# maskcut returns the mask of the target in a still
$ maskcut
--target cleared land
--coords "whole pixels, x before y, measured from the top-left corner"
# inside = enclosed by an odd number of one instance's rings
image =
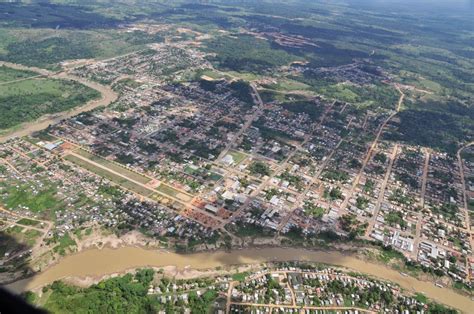
[[[0,84],[4,84],[5,83],[23,79],[38,75],[37,73],[30,71],[19,70],[10,68],[3,65],[1,66],[0,67]]]
[[[148,196],[152,194],[154,190],[148,189],[125,178],[115,174],[112,172],[105,169],[99,167],[85,160],[72,155],[66,155],[65,159],[72,162],[85,169],[107,179],[129,190],[144,196]]]
[[[129,178],[135,181],[139,182],[143,184],[149,183],[152,180],[149,178],[127,169],[113,162],[107,160],[98,156],[92,154],[82,149],[77,149],[76,153],[94,162],[104,166]]]
[[[0,129],[7,129],[20,124],[20,123],[34,120],[46,114],[52,114],[68,110],[80,105],[84,104],[93,99],[100,98],[100,92],[76,82],[67,80],[46,79],[31,79],[19,81],[15,83],[0,85],[0,112],[2,113],[0,117]]]

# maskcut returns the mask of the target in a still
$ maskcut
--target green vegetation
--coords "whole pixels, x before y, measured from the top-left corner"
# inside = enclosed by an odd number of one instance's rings
[[[6,235],[11,236],[12,239],[18,243],[16,244],[12,243],[12,247],[10,249],[19,245],[25,245],[29,248],[31,248],[35,245],[37,238],[43,234],[39,231],[34,229],[28,229],[15,225],[5,230]],[[5,244],[8,250],[8,241],[7,240]]]
[[[314,121],[315,121],[320,118],[321,115],[323,111],[323,107],[319,107],[316,103],[302,100],[300,101],[285,102],[281,104],[282,107],[287,110],[296,113],[305,113]]]
[[[314,218],[321,218],[324,214],[327,211],[322,207],[318,206],[313,203],[309,202],[305,202],[304,206],[303,207],[305,214],[306,214],[313,217]]]
[[[151,179],[131,170],[128,169],[123,166],[117,164],[101,157],[90,153],[82,149],[77,149],[76,153],[86,158],[95,163],[97,163],[111,170],[121,174],[132,180],[136,181],[140,183],[145,184],[151,181]]]
[[[67,155],[65,159],[72,162],[77,165],[89,171],[107,179],[124,188],[141,195],[148,196],[153,195],[153,190],[146,188],[107,170],[99,167],[85,160],[72,155]]]
[[[384,164],[387,160],[387,158],[386,154],[382,153],[383,152],[379,152],[374,155],[374,161]]]
[[[364,209],[366,209],[368,205],[370,200],[367,198],[362,196],[358,196],[356,200],[356,207],[363,210]]]
[[[55,186],[46,184],[42,187],[37,187],[33,188],[30,184],[16,185],[8,185],[0,194],[2,198],[0,200],[6,208],[15,209],[22,207],[27,209],[34,213],[41,213],[47,210],[53,210],[62,206],[62,202],[56,197],[57,189]],[[0,185],[6,185],[4,183]]]
[[[332,201],[339,200],[337,199],[341,200],[344,198],[341,189],[338,187],[334,187],[332,188],[326,188],[324,191],[323,195],[325,199],[328,199]]]
[[[142,269],[137,271],[134,275],[130,274],[102,281],[88,288],[81,288],[69,285],[57,280],[52,284],[43,288],[43,293],[49,294],[44,304],[45,309],[53,313],[63,313],[67,312],[84,313],[94,312],[117,313],[156,313],[162,311],[169,313],[174,313],[178,312],[185,306],[189,308],[192,313],[208,313],[211,309],[214,301],[218,296],[216,291],[212,289],[207,289],[202,295],[198,295],[195,291],[188,292],[188,302],[187,306],[181,299],[175,304],[171,302],[165,304],[161,304],[159,296],[155,295],[148,295],[149,285],[154,282],[155,272],[151,269]],[[159,286],[161,290],[165,291],[172,282],[167,278],[161,278]],[[207,285],[204,281],[200,286],[205,289]]]
[[[393,211],[388,213],[387,213],[384,218],[385,222],[387,222],[390,226],[394,226],[398,225],[402,228],[405,228],[407,225],[406,221],[405,221],[402,213],[398,211]]]
[[[329,181],[347,182],[348,178],[349,180],[349,175],[347,172],[340,170],[332,169],[328,169],[330,170],[325,170],[322,176],[325,179]]]
[[[155,189],[158,191],[172,197],[176,197],[180,194],[184,194],[183,193],[168,185],[162,183]]]
[[[354,238],[365,233],[368,223],[361,223],[354,214],[344,214],[343,216],[339,217],[339,222],[341,226],[342,229],[348,233],[350,238]]]
[[[100,92],[73,81],[50,79],[31,79],[13,83],[15,84],[0,85],[0,129],[6,129],[17,125],[23,122],[35,120],[45,114],[50,114],[68,110],[80,105],[82,105],[93,99],[100,97]]]
[[[3,48],[3,54],[0,49],[0,59],[14,63],[45,68],[58,69],[58,63],[68,60],[98,58],[107,58],[122,54],[145,49],[147,43],[158,43],[164,40],[159,34],[152,35],[141,31],[127,32],[121,32],[117,30],[107,30],[103,29],[89,30],[51,30],[47,29],[37,30],[33,29],[23,30],[10,30],[7,34],[12,37],[19,36],[19,39],[6,44]]]
[[[98,192],[102,194],[103,195],[109,196],[113,198],[117,198],[121,196],[123,193],[121,189],[115,186],[107,184],[104,184],[99,186]]]
[[[253,91],[249,83],[242,80],[237,80],[239,81],[234,81],[230,83],[229,87],[232,91],[233,96],[245,103],[249,106],[253,106],[254,102],[253,97],[252,98]]]
[[[331,82],[331,79],[326,77],[315,77],[311,74],[307,74],[303,77],[294,77],[294,79],[311,86],[311,90],[318,94],[322,94],[331,99],[359,104],[363,107],[383,107],[389,109],[394,109],[399,98],[399,93],[391,86],[382,84],[374,85],[357,86],[335,82]]]
[[[403,205],[408,205],[413,204],[414,200],[412,199],[414,198],[409,195],[406,195],[403,191],[402,189],[399,188],[395,189],[389,197],[388,200]]]
[[[271,174],[271,171],[268,165],[263,162],[258,161],[254,161],[249,167],[249,171],[250,171],[252,175],[256,175],[267,176]]]
[[[28,78],[37,75],[37,73],[30,71],[19,70],[7,67],[3,65],[1,66],[0,67],[0,84]]]
[[[242,282],[251,274],[247,272],[243,272],[241,273],[236,273],[232,275],[232,280]]]
[[[450,219],[454,219],[459,212],[459,209],[457,205],[455,204],[448,203],[444,203],[439,206],[433,206],[432,211],[435,213],[441,214],[446,217]]]
[[[390,124],[395,128],[394,131],[385,134],[385,138],[389,140],[400,141],[404,141],[412,144],[431,147],[446,151],[454,155],[458,148],[458,143],[473,137],[474,121],[466,116],[462,117],[453,115],[446,113],[435,112],[424,110],[407,110],[399,113],[399,122],[392,121]]]
[[[207,42],[207,51],[217,53],[217,56],[211,60],[217,62],[218,66],[224,70],[230,70],[234,71],[259,73],[265,70],[269,70],[274,67],[279,66],[286,65],[298,59],[298,58],[282,50],[272,49],[271,45],[267,41],[248,35],[240,35],[238,34],[231,37],[227,36],[222,36],[211,40]]]
[[[369,179],[368,179],[365,184],[363,189],[365,193],[372,193],[374,190],[375,186],[375,182],[373,180]]]
[[[238,164],[246,158],[246,155],[244,153],[237,151],[231,150],[233,151],[229,151],[229,156],[230,154],[233,158],[235,164]]]
[[[50,238],[49,242],[52,243],[59,243],[53,249],[54,252],[59,254],[63,256],[66,255],[67,251],[71,249],[77,245],[75,241],[73,240],[69,234],[70,233],[65,233],[64,235],[60,236],[59,237],[56,233],[51,240]]]
[[[405,258],[403,254],[390,246],[384,246],[384,244],[381,248],[380,253],[378,257],[379,260],[386,264],[392,261],[393,260],[405,261]]]
[[[32,220],[27,218],[23,218],[19,220],[18,219],[17,223],[22,225],[29,226],[36,226],[41,223],[40,222],[35,220]]]
[[[302,177],[292,174],[286,170],[278,176],[281,179],[288,182],[296,188],[296,189],[301,190],[304,188],[303,180]]]
[[[271,230],[263,228],[263,227],[258,225],[245,223],[241,222],[237,222],[234,227],[231,227],[236,230],[230,230],[235,234],[240,237],[265,237],[272,236],[272,234]]]

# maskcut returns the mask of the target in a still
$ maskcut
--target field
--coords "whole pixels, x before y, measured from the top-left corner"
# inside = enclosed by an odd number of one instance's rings
[[[100,157],[91,154],[81,149],[76,152],[82,156],[88,159],[122,175],[132,180],[131,181],[112,172],[97,166],[87,161],[72,155],[69,155],[64,158],[102,177],[104,177],[121,186],[140,195],[149,196],[154,193],[151,188],[146,188],[133,182],[134,181],[138,182],[145,184],[151,181],[151,179],[141,175]],[[155,190],[159,192],[184,201],[189,201],[192,197],[185,193],[181,192],[170,186],[165,184],[160,184]]]
[[[18,70],[14,69],[4,66],[0,66],[0,84],[3,84],[17,80],[18,80],[27,78],[38,75],[36,73],[29,71]]]
[[[124,178],[102,168],[100,168],[91,163],[72,155],[67,155],[65,159],[72,162],[77,165],[89,171],[107,179],[124,188],[141,195],[148,196],[152,194],[153,190],[144,187]]]
[[[60,237],[54,237],[54,241],[58,243],[58,245],[53,248],[54,252],[64,256],[65,255],[67,250],[77,245],[75,241],[72,239],[68,233],[67,233]]]
[[[46,211],[53,210],[60,207],[63,203],[57,198],[56,191],[56,187],[50,186],[46,183],[41,187],[37,186],[33,189],[31,185],[27,184],[21,184],[15,185],[13,184],[6,186],[2,193],[0,200],[4,205],[6,207],[13,210],[20,207],[25,208],[34,213],[42,213]],[[5,185],[5,183],[0,183],[0,185]]]
[[[178,199],[184,201],[189,201],[191,200],[191,196],[182,192],[181,192],[170,186],[165,184],[161,184],[155,189],[159,192]]]
[[[35,220],[32,220],[27,218],[23,218],[18,221],[17,220],[17,224],[19,224],[27,226],[36,226],[41,223],[40,222]]]
[[[95,90],[78,83],[71,81],[51,79],[31,79],[13,83],[15,84],[0,85],[0,129],[5,129],[13,127],[23,122],[31,121],[37,119],[45,114],[51,114],[68,110],[80,105],[84,104],[90,100],[100,97],[100,93]]]
[[[135,172],[127,169],[124,167],[100,157],[92,154],[82,149],[77,149],[76,153],[94,162],[104,166],[127,177],[134,181],[139,182],[145,184],[151,181],[151,179]]]
[[[233,158],[235,164],[238,164],[244,160],[247,156],[241,152],[235,151],[231,150],[233,151],[229,151],[229,156],[230,154]]]

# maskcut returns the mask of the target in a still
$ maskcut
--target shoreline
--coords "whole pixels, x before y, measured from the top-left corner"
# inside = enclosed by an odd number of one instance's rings
[[[118,94],[109,86],[104,85],[73,75],[67,73],[67,71],[53,72],[48,70],[14,64],[6,62],[0,62],[0,66],[4,65],[13,69],[26,70],[38,73],[38,75],[42,77],[63,80],[71,80],[93,89],[100,93],[101,97],[99,98],[93,99],[83,104],[67,110],[49,114],[45,114],[33,121],[26,121],[8,129],[0,130],[0,143],[6,142],[14,138],[26,136],[44,129],[51,125],[57,124],[63,120],[77,115],[84,112],[90,111],[99,107],[109,105],[118,99]]]
[[[161,248],[155,248],[135,246],[122,246],[114,248],[88,248],[82,251],[71,254],[57,261],[44,270],[27,278],[5,285],[6,288],[17,293],[28,290],[36,290],[56,280],[61,280],[82,286],[90,285],[111,277],[122,275],[140,268],[166,269],[185,276],[186,272],[196,275],[214,272],[228,272],[231,268],[250,267],[264,263],[281,262],[287,261],[321,263],[354,271],[377,279],[395,283],[405,290],[412,292],[422,292],[429,298],[466,312],[474,306],[474,301],[450,288],[439,288],[432,282],[409,276],[403,276],[400,272],[389,267],[385,264],[364,260],[356,256],[354,251],[349,252],[335,249],[297,248],[280,247],[240,248],[227,252],[223,250],[207,251],[181,254]]]

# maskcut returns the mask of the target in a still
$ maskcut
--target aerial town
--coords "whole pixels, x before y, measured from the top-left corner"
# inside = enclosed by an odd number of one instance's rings
[[[149,50],[74,68],[74,74],[111,84],[119,95],[117,101],[109,107],[81,114],[52,127],[34,137],[10,141],[2,145],[2,197],[7,207],[16,209],[15,215],[3,212],[4,219],[12,222],[8,232],[19,233],[32,243],[39,237],[45,250],[53,244],[54,251],[74,250],[75,238],[97,226],[124,231],[137,229],[154,238],[177,237],[179,246],[206,242],[212,248],[218,243],[229,245],[250,229],[277,236],[297,232],[303,238],[330,230],[338,235],[376,240],[401,252],[409,259],[461,282],[470,282],[474,265],[469,216],[464,201],[473,190],[471,181],[473,168],[469,161],[432,150],[384,141],[383,135],[390,127],[386,121],[400,108],[361,115],[352,104],[316,97],[284,102],[263,102],[259,93],[261,86],[234,79],[214,79],[205,75],[193,80],[183,80],[191,72],[211,68],[203,53],[180,42],[179,44],[155,44]],[[41,200],[31,200],[31,206],[45,208],[28,208],[29,199],[20,199],[27,193],[41,193]],[[32,253],[31,252],[5,252],[6,262]],[[338,70],[339,75],[346,75],[348,70]],[[20,186],[21,190],[12,191],[11,186]],[[405,96],[399,87],[401,95],[399,107]],[[352,70],[350,80],[356,79]]]
[[[92,248],[101,249],[128,246],[185,254],[295,246],[303,249],[349,251],[366,260],[386,264],[403,276],[429,280],[438,288],[452,287],[471,296],[474,283],[474,235],[471,227],[474,222],[474,142],[467,141],[456,148],[444,150],[400,140],[401,113],[431,92],[395,77],[393,69],[383,68],[372,57],[376,52],[351,55],[351,63],[317,66],[300,55],[258,72],[230,70],[218,65],[219,50],[232,40],[268,42],[286,51],[329,48],[307,36],[278,32],[276,27],[262,27],[257,17],[255,21],[237,29],[200,32],[197,28],[154,22],[120,24],[120,35],[143,34],[159,39],[139,49],[108,58],[72,58],[38,72],[37,76],[76,81],[110,93],[89,101],[93,108],[64,115],[49,112],[47,126],[0,141],[0,283],[15,282],[46,270],[61,259]],[[422,294],[407,292],[396,284],[331,266],[292,263],[268,264],[256,270],[234,274],[221,271],[213,277],[177,279],[158,272],[142,270],[121,280],[145,285],[157,313],[201,313],[202,308],[212,306],[216,313],[428,313],[437,306]],[[316,92],[319,82],[328,81],[339,87],[368,88],[363,96],[342,91]],[[40,295],[64,292],[59,280],[42,288]],[[384,96],[370,94],[379,90]]]

